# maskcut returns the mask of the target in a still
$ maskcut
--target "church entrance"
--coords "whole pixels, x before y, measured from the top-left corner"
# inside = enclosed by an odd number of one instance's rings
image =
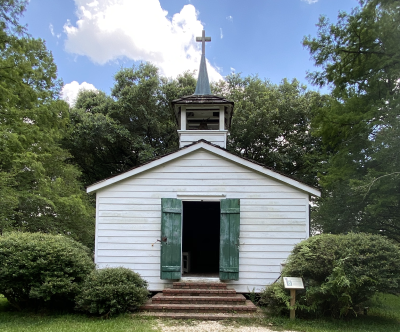
[[[219,258],[220,236],[220,202],[199,202],[183,201],[183,208],[182,243],[183,277],[194,277],[219,278]]]

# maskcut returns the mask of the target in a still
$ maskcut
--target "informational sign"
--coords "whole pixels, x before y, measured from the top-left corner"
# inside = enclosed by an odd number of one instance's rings
[[[302,278],[294,277],[283,277],[284,285],[285,288],[288,289],[304,289],[304,286]]]

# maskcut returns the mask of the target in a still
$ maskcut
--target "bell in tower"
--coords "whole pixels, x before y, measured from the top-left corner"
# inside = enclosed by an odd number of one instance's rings
[[[179,127],[178,133],[181,147],[191,144],[201,139],[206,140],[221,147],[226,148],[227,135],[230,125],[233,112],[234,103],[218,96],[212,95],[208,77],[205,56],[205,42],[211,41],[211,37],[205,37],[205,32],[203,29],[201,37],[197,37],[195,41],[202,42],[202,53],[196,89],[193,95],[183,97],[172,102]]]

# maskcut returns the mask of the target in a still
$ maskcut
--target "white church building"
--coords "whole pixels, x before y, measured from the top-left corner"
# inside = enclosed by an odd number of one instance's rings
[[[88,193],[96,192],[96,215],[95,262],[99,268],[123,266],[138,272],[149,284],[149,291],[161,291],[174,281],[185,280],[207,280],[224,282],[239,292],[259,291],[272,282],[280,275],[281,268],[295,244],[309,237],[309,205],[310,195],[320,196],[320,192],[314,188],[253,161],[239,157],[226,150],[226,142],[234,108],[233,102],[211,94],[207,73],[204,51],[204,42],[211,40],[203,36],[197,40],[203,42],[203,51],[195,94],[173,101],[179,127],[180,148],[176,151],[115,176],[96,183],[87,188]]]

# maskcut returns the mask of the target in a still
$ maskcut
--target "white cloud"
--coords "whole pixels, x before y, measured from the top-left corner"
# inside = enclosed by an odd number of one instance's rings
[[[223,32],[221,27],[220,29],[220,37],[222,40],[223,36]]]
[[[74,105],[79,91],[84,90],[90,90],[97,91],[97,90],[94,85],[86,82],[82,82],[80,85],[77,81],[71,81],[73,82],[64,85],[61,91],[61,98],[67,102],[72,106]]]
[[[75,54],[87,56],[95,63],[103,64],[125,57],[137,61],[149,61],[159,67],[162,75],[170,77],[175,77],[187,70],[198,70],[201,56],[201,49],[200,44],[195,42],[195,37],[200,36],[203,29],[201,21],[197,19],[198,13],[193,5],[185,5],[179,13],[174,14],[171,19],[167,17],[168,12],[162,9],[159,0],[96,0],[90,3],[86,0],[74,0],[77,8],[78,20],[74,26],[68,20],[64,27],[64,31],[67,35],[65,46],[67,51]],[[210,80],[218,80],[222,78],[216,67],[207,63]]]
[[[226,19],[232,22],[233,22],[233,17],[230,15],[226,17]]]
[[[312,4],[317,2],[320,0],[302,0],[300,1],[307,2],[308,4]]]
[[[231,73],[235,73],[235,68],[231,67],[230,66]]]
[[[61,34],[57,34],[57,35],[55,34],[53,25],[50,23],[49,26],[50,31],[53,37],[56,36],[58,38],[62,37],[61,36]]]

